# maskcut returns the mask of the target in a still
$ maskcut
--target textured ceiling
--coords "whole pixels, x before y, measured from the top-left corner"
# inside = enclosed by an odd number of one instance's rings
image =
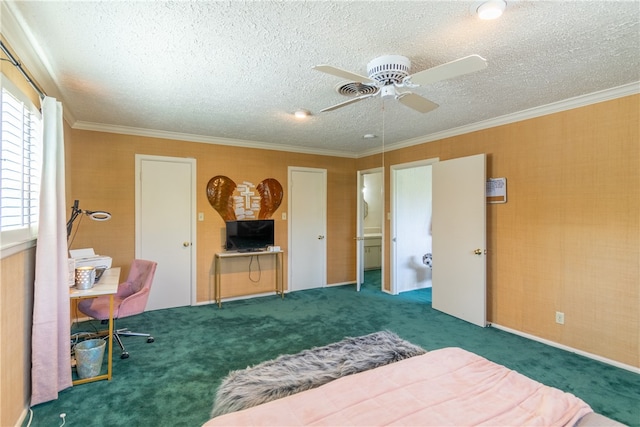
[[[47,93],[62,100],[74,127],[138,133],[164,131],[194,139],[258,145],[267,147],[358,156],[384,144],[390,147],[437,133],[571,98],[640,81],[640,1],[509,1],[504,14],[499,20],[482,21],[470,11],[474,1],[183,1],[32,1],[6,2],[9,10],[41,59],[48,76],[34,75]],[[441,106],[423,115],[393,100],[367,99],[334,111],[319,113],[321,109],[349,99],[335,92],[334,87],[345,80],[313,70],[313,65],[328,64],[366,76],[366,63],[382,54],[401,54],[412,60],[412,73],[473,54],[482,55],[489,65],[485,70],[413,89]],[[296,121],[290,114],[299,107],[313,113],[306,121]],[[379,136],[371,140],[362,139],[368,132]]]

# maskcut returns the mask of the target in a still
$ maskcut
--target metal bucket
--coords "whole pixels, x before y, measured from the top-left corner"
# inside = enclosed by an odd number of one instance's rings
[[[75,348],[76,368],[78,376],[82,379],[94,377],[99,375],[101,370],[106,342],[102,339],[89,339],[76,344]]]
[[[85,290],[90,289],[94,286],[96,273],[94,267],[90,266],[85,266],[76,268],[75,273],[75,280],[76,288],[81,290]]]

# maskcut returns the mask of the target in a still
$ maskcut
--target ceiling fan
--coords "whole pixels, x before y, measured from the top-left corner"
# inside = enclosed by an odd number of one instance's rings
[[[471,55],[410,75],[411,62],[408,58],[398,55],[383,55],[369,62],[367,66],[368,78],[330,65],[316,65],[313,69],[338,77],[348,79],[350,83],[339,85],[336,89],[340,94],[356,96],[348,100],[321,110],[321,112],[331,111],[380,94],[383,99],[394,98],[406,106],[422,113],[426,113],[437,108],[438,104],[410,91],[398,91],[398,88],[413,88],[481,70],[487,67],[486,60],[478,55]]]

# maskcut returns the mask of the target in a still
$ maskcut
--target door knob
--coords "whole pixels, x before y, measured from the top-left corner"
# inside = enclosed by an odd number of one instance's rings
[[[320,240],[324,239],[325,236],[321,235],[319,235],[318,238]]]
[[[479,249],[475,249],[474,252],[475,255],[483,255],[481,254],[486,253],[486,249],[484,252],[482,249],[478,248]]]
[[[185,242],[187,241],[183,242],[183,246],[185,247],[189,247],[190,246],[190,242]]]

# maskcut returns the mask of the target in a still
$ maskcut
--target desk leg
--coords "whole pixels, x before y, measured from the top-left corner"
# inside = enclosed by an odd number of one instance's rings
[[[112,364],[113,344],[114,322],[113,316],[114,300],[114,296],[112,293],[109,297],[109,319],[108,336],[108,350],[107,373],[88,378],[73,380],[72,383],[74,385],[78,385],[105,379],[110,381],[112,378]],[[104,331],[98,333],[98,336],[104,336]]]
[[[214,287],[214,298],[216,303],[218,304],[219,308],[221,308],[221,285],[220,287],[221,274],[220,270],[221,266],[220,257],[215,257],[215,264]]]
[[[284,298],[283,279],[283,259],[282,252],[278,252],[276,255],[276,291],[280,293],[282,299]]]
[[[108,341],[109,339],[108,346],[108,362],[107,379],[110,380],[112,379],[112,364],[113,342],[113,332],[114,327],[113,312],[113,304],[114,306],[113,293],[109,299],[110,308],[109,309],[109,328]]]

